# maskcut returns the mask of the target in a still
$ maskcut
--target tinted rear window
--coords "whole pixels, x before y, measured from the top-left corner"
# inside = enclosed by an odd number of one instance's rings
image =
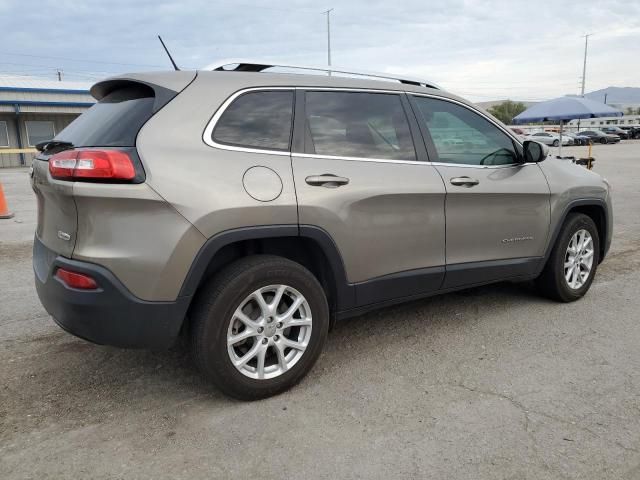
[[[309,153],[332,156],[406,160],[415,160],[416,156],[408,122],[401,103],[400,96],[396,94],[368,93],[359,92],[311,91],[306,94],[307,137],[306,148]]]
[[[136,135],[140,129],[153,114],[154,100],[154,93],[151,88],[141,84],[123,87],[112,91],[74,121],[55,137],[56,140],[67,141],[79,147],[94,146],[135,146]]]
[[[276,150],[288,150],[290,141],[293,106],[293,91],[281,90],[277,91],[261,91],[246,93],[237,98],[223,113],[215,127],[212,137],[215,142],[252,148]]]

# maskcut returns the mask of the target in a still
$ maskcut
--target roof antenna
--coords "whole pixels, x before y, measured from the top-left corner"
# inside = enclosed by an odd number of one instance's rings
[[[180,69],[175,62],[172,57],[165,44],[162,39],[160,35],[158,35],[158,39],[159,39],[172,64],[174,68],[176,71],[180,71]]]

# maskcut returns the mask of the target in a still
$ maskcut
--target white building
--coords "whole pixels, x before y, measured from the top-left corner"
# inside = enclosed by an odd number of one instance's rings
[[[625,115],[621,117],[604,117],[588,119],[582,119],[579,121],[580,129],[597,129],[604,126],[611,125],[615,126],[618,125],[640,125],[640,114],[634,115]],[[566,124],[570,127],[578,128],[578,120],[572,120]]]

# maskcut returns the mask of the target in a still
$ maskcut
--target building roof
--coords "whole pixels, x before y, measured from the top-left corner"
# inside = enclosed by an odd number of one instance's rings
[[[84,92],[88,93],[93,82],[59,81],[51,80],[37,77],[17,76],[0,76],[0,89],[23,90],[32,90],[47,91],[49,90],[75,92]]]
[[[89,92],[90,82],[74,82],[49,80],[37,77],[15,76],[0,76],[0,112],[31,113],[81,113],[96,102]]]

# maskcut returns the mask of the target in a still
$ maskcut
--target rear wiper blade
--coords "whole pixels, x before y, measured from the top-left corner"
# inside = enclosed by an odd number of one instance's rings
[[[66,149],[74,147],[73,143],[66,141],[52,140],[39,143],[34,147],[40,152],[44,152],[56,148],[62,147]]]

